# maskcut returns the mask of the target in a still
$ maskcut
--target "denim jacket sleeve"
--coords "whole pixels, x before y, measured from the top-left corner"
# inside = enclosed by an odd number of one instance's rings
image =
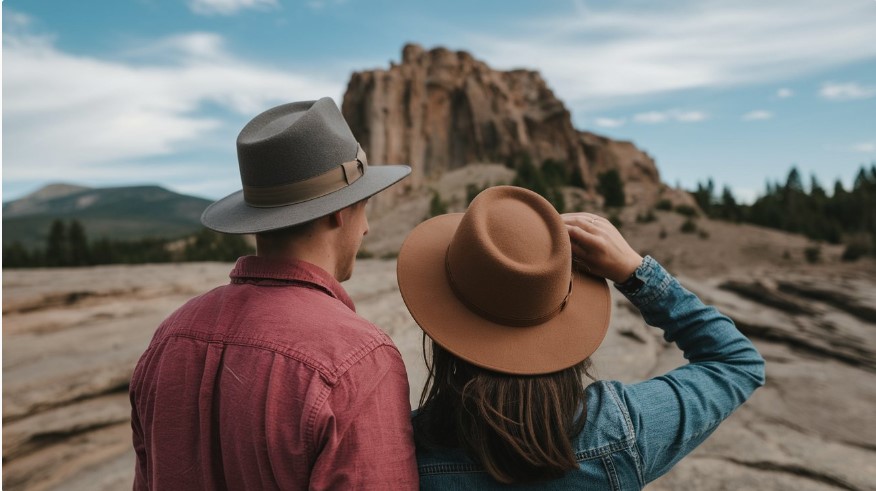
[[[702,442],[765,381],[764,361],[751,342],[737,330],[733,321],[713,307],[705,305],[697,296],[687,290],[651,257],[647,255],[636,274],[645,282],[638,291],[624,295],[639,309],[647,324],[663,329],[665,341],[676,343],[690,363],[665,374],[640,383],[616,386],[629,411],[643,468],[643,485],[658,478]]]

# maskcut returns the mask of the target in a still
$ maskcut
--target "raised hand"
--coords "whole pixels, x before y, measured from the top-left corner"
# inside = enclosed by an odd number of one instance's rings
[[[638,267],[642,262],[643,258],[627,242],[613,224],[603,217],[591,213],[582,212],[578,213],[567,213],[561,215],[570,236],[574,261],[582,266],[584,270],[617,283],[625,281]]]

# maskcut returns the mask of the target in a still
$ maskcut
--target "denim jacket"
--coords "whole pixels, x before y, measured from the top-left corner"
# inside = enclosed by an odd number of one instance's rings
[[[635,273],[645,283],[635,292],[623,294],[637,307],[648,324],[661,328],[667,341],[676,343],[690,363],[665,374],[640,383],[626,384],[615,381],[597,381],[586,388],[586,425],[572,441],[579,466],[561,478],[525,486],[515,485],[513,489],[637,490],[664,474],[701,443],[764,382],[764,361],[749,340],[739,332],[731,320],[684,288],[649,255]],[[421,490],[503,489],[507,487],[495,481],[460,449],[416,448]]]

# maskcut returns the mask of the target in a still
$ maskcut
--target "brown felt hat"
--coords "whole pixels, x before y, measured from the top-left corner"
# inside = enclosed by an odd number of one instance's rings
[[[399,287],[404,301],[416,322],[432,340],[458,357],[483,368],[510,374],[541,374],[554,372],[573,366],[590,356],[603,341],[610,319],[610,294],[605,279],[573,270],[570,238],[560,216],[548,201],[532,191],[512,186],[500,186],[486,189],[474,199],[466,212],[437,216],[418,225],[405,240],[399,253],[397,271]]]
[[[294,226],[332,213],[378,193],[407,176],[411,170],[407,165],[368,165],[365,153],[359,145],[334,101],[327,97],[314,101],[295,102],[275,107],[258,115],[241,130],[237,140],[238,161],[243,189],[212,204],[202,213],[201,220],[207,228],[226,233],[257,233]]]

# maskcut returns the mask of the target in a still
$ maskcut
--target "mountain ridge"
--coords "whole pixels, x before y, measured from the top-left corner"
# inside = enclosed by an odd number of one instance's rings
[[[212,201],[206,199],[174,192],[155,184],[93,188],[65,183],[52,183],[24,197],[3,203],[3,244],[7,245],[17,241],[26,247],[43,246],[51,224],[56,219],[65,220],[77,220],[84,226],[89,239],[106,238],[116,240],[135,240],[150,237],[160,237],[169,238],[187,235],[201,230],[200,215]]]

